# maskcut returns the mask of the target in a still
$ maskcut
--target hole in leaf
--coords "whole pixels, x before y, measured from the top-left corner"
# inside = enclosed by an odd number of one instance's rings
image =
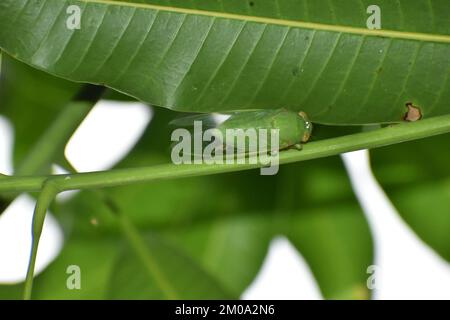
[[[419,120],[422,118],[422,114],[420,108],[417,106],[413,105],[413,103],[412,102],[408,102],[407,104],[406,102],[407,111],[404,117],[404,120],[410,122],[414,122]]]

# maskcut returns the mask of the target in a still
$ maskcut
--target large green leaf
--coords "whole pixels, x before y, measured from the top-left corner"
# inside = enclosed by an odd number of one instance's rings
[[[389,147],[371,151],[371,158],[374,173],[403,218],[423,240],[433,248],[446,260],[450,262],[450,151],[449,146],[450,134],[440,136],[399,145],[394,147]]]
[[[350,0],[346,1],[326,0],[309,1],[281,0],[271,2],[255,1],[173,1],[41,0],[4,0],[0,5],[0,47],[15,57],[41,69],[71,80],[102,83],[153,104],[178,110],[207,112],[255,108],[274,108],[283,107],[306,111],[314,122],[337,124],[356,124],[400,121],[405,113],[405,103],[411,102],[420,107],[425,117],[449,113],[450,84],[448,77],[450,66],[450,3],[446,0],[380,0],[372,1]],[[380,5],[383,30],[367,30],[368,5]],[[68,5],[78,5],[82,12],[81,29],[70,30],[66,26]]]

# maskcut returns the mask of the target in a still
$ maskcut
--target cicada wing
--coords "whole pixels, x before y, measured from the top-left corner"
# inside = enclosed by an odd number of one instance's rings
[[[259,110],[243,110],[227,112],[213,113],[197,113],[185,115],[179,117],[172,120],[169,124],[172,127],[179,127],[186,128],[193,127],[195,122],[198,121],[202,122],[203,127],[207,129],[209,128],[213,128],[230,118],[236,116],[244,114],[249,115],[255,115],[259,117],[266,115],[270,110]]]
[[[224,128],[252,128],[250,127],[258,128],[262,126],[267,126],[267,123],[270,123],[270,119],[283,110],[280,109],[276,110],[269,109],[271,110],[248,110],[237,112],[233,112],[229,118],[223,124],[222,122]]]
[[[203,128],[212,128],[216,126],[216,122],[212,114],[190,114],[192,115],[183,116],[176,118],[169,122],[169,126],[175,128],[193,128],[196,121],[197,122],[201,122]]]

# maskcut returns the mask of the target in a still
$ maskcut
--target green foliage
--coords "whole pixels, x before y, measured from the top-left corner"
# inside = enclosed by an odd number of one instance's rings
[[[286,236],[307,261],[325,299],[370,299],[366,285],[367,267],[373,263],[373,245],[369,227],[358,204],[341,161],[335,154],[365,148],[373,148],[450,132],[449,102],[450,44],[449,3],[445,0],[391,1],[387,0],[309,1],[304,0],[252,1],[194,1],[22,0],[3,0],[0,4],[0,48],[11,56],[4,55],[0,87],[0,114],[10,120],[14,129],[14,168],[21,168],[45,136],[40,165],[24,171],[31,177],[0,177],[1,192],[37,192],[48,179],[63,189],[83,189],[68,201],[55,203],[52,209],[64,231],[65,241],[61,254],[34,281],[32,299],[188,299],[239,298],[256,276],[266,256],[270,241],[277,235]],[[170,121],[181,115],[173,110],[203,112],[243,109],[271,109],[284,107],[306,112],[315,124],[311,143],[306,144],[303,151],[283,151],[279,157],[283,164],[277,176],[260,176],[255,166],[200,166],[187,169],[170,164]],[[68,167],[63,152],[66,141],[83,117],[67,112],[61,136],[48,135],[50,128],[61,120],[81,86],[73,81],[100,83],[157,106],[153,119],[135,147],[110,172],[47,178],[52,162]],[[429,245],[450,262],[449,134],[371,151],[374,172],[407,223]],[[420,107],[425,120],[379,129],[381,123],[401,121],[408,101]],[[366,30],[366,7],[375,3],[383,9],[383,30]],[[82,27],[75,30],[66,29],[67,5],[76,4],[82,8]],[[67,267],[76,264],[82,269],[82,290],[67,290]],[[23,284],[0,286],[0,298],[22,298]],[[133,99],[112,90],[104,95],[113,100]],[[1,193],[0,210],[7,206],[12,197]],[[323,124],[353,125],[336,127]]]
[[[388,0],[366,1],[352,0],[341,2],[324,0],[316,1],[280,0],[269,3],[261,1],[220,1],[169,1],[137,0],[119,1],[91,0],[4,0],[0,5],[0,47],[14,57],[38,68],[70,80],[105,84],[151,104],[182,111],[206,112],[245,109],[275,109],[284,107],[307,112],[313,122],[333,124],[362,124],[401,121],[406,110],[405,104],[411,102],[420,107],[425,118],[449,112],[450,84],[447,80],[450,67],[450,28],[448,22],[448,2],[444,0]],[[378,5],[382,8],[383,30],[367,30],[368,5]],[[66,9],[70,4],[81,7],[82,25],[74,30],[66,27],[68,16]]]
[[[8,57],[7,55],[3,55],[2,60],[2,77],[0,83],[0,114],[9,119],[13,125],[15,142],[13,158],[16,169],[24,159],[29,151],[38,141],[45,131],[56,118],[58,113],[70,100],[74,95],[80,86],[77,84],[56,78],[42,72],[36,71],[26,65]],[[41,172],[49,173],[50,168],[48,167]],[[38,110],[38,112],[30,112],[30,110]]]
[[[372,151],[372,160],[374,173],[404,219],[424,241],[437,251],[445,260],[450,261],[450,210],[450,170],[449,166],[450,152],[448,145],[450,134],[436,137]]]
[[[114,271],[110,280],[111,284],[108,298],[119,299],[209,299],[225,299],[238,298],[226,292],[205,270],[201,268],[193,261],[189,257],[185,256],[180,252],[153,237],[149,237],[145,239],[146,248],[151,259],[138,260],[132,249],[125,250],[114,267]]]

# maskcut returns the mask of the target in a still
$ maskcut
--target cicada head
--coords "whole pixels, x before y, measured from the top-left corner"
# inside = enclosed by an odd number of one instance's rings
[[[306,113],[302,111],[297,114],[303,119],[304,123],[304,129],[305,129],[301,138],[301,142],[304,143],[308,142],[312,134],[313,126]]]

